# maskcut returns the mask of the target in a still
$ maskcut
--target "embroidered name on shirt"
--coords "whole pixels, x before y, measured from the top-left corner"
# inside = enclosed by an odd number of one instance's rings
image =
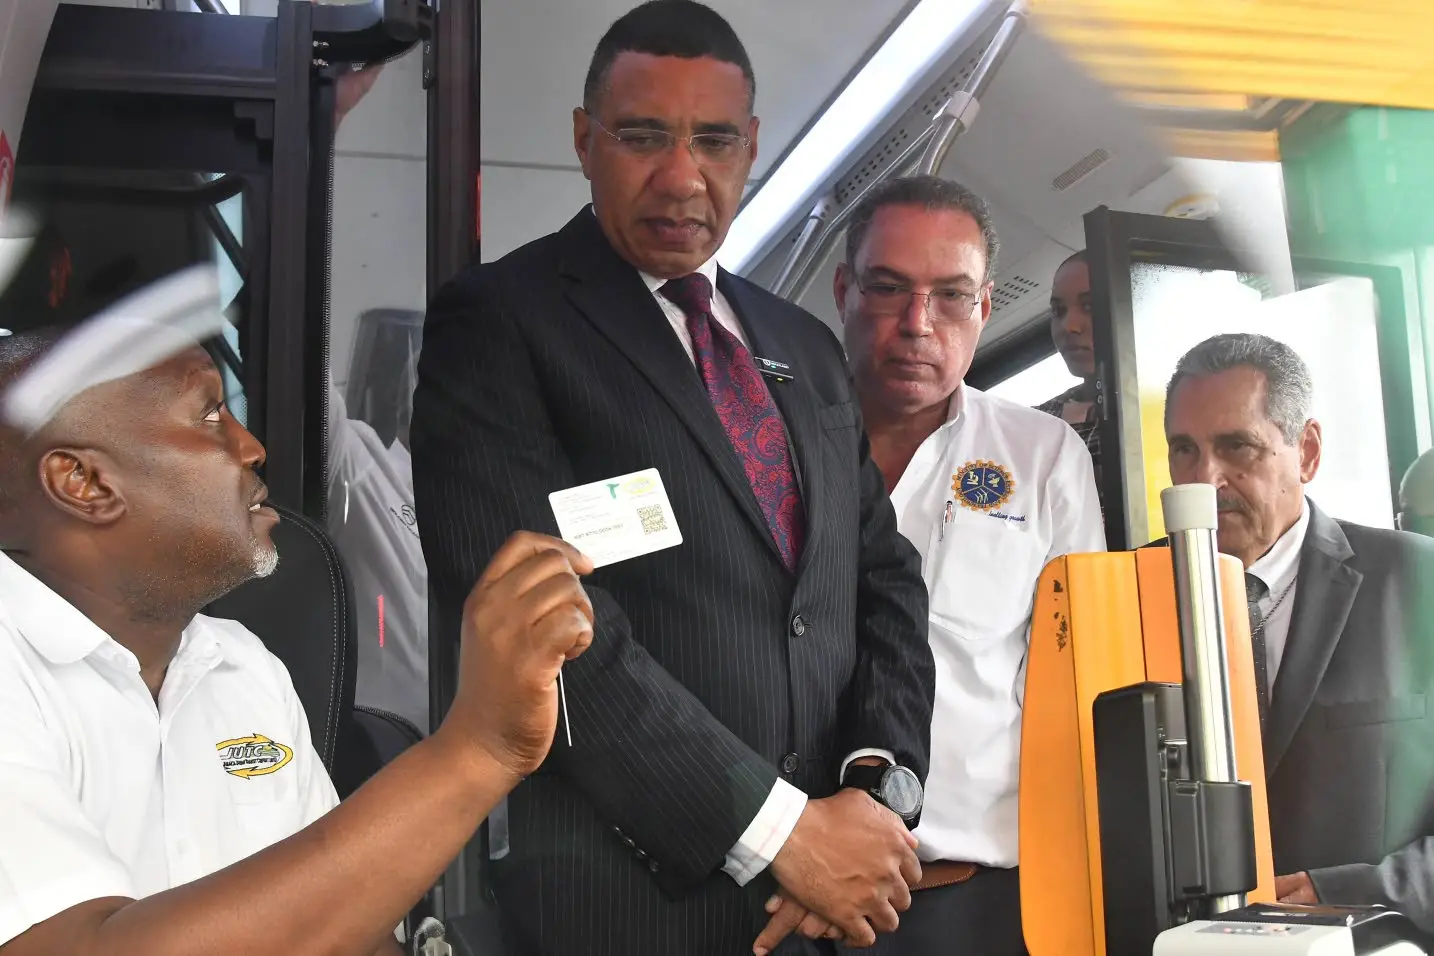
[[[250,736],[223,741],[216,745],[225,772],[245,779],[274,773],[289,763],[293,757],[292,749],[261,734],[254,734]]]

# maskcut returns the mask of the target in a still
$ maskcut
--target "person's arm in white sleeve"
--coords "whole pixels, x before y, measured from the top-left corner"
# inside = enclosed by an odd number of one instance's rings
[[[41,714],[39,702],[27,684],[20,660],[0,645],[0,714],[4,714],[4,733],[0,733],[0,953],[6,943],[40,923],[72,907],[96,899],[133,897],[137,891],[124,864],[110,850],[103,836],[84,811],[72,785],[64,756],[64,746]]]
[[[575,571],[590,573],[592,564],[563,542],[521,532],[498,551],[465,607],[457,696],[439,730],[400,755],[346,800],[297,833],[217,872],[137,901],[122,872],[86,831],[61,762],[40,748],[13,743],[16,717],[27,718],[19,682],[0,680],[8,695],[0,704],[7,719],[0,790],[0,923],[9,938],[0,947],[0,956],[186,956],[193,953],[264,956],[277,952],[395,954],[391,930],[434,883],[497,802],[543,761],[552,740],[557,718],[556,676],[565,661],[577,658],[591,642],[593,611]],[[32,704],[25,730],[49,740]]]

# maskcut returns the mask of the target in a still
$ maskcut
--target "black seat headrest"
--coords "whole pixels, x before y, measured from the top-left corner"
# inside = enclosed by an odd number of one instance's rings
[[[357,657],[351,583],[337,551],[319,526],[303,516],[279,507],[280,521],[271,532],[279,554],[279,565],[271,576],[250,581],[207,607],[206,615],[236,620],[252,631],[287,668],[308,719],[313,743],[330,775],[353,711]]]

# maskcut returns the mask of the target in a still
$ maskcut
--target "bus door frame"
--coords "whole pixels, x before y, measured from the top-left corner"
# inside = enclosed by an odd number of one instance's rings
[[[1140,547],[1150,540],[1150,523],[1143,481],[1145,465],[1142,446],[1131,273],[1134,263],[1158,263],[1210,270],[1245,271],[1255,259],[1247,251],[1226,242],[1213,222],[1113,211],[1102,205],[1084,216],[1093,305],[1092,312],[1097,375],[1096,403],[1099,420],[1107,543],[1112,550]],[[1397,501],[1400,478],[1418,454],[1404,280],[1397,266],[1292,256],[1295,277],[1314,275],[1360,276],[1372,280],[1378,309],[1376,327],[1391,488]],[[1130,487],[1127,475],[1143,478],[1140,487]]]

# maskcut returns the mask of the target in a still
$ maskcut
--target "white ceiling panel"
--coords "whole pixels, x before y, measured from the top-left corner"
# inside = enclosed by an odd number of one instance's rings
[[[637,3],[632,0],[512,0],[482,4],[481,147],[484,161],[575,166],[571,137],[571,110],[580,103],[583,83],[594,46],[612,22]],[[907,0],[709,0],[709,4],[730,21],[749,52],[758,84],[757,111],[762,120],[759,159],[753,175],[759,177],[813,119],[907,7]]]
[[[482,170],[482,222],[481,256],[483,261],[493,261],[525,243],[561,228],[589,200],[588,183],[580,172],[485,165]]]

